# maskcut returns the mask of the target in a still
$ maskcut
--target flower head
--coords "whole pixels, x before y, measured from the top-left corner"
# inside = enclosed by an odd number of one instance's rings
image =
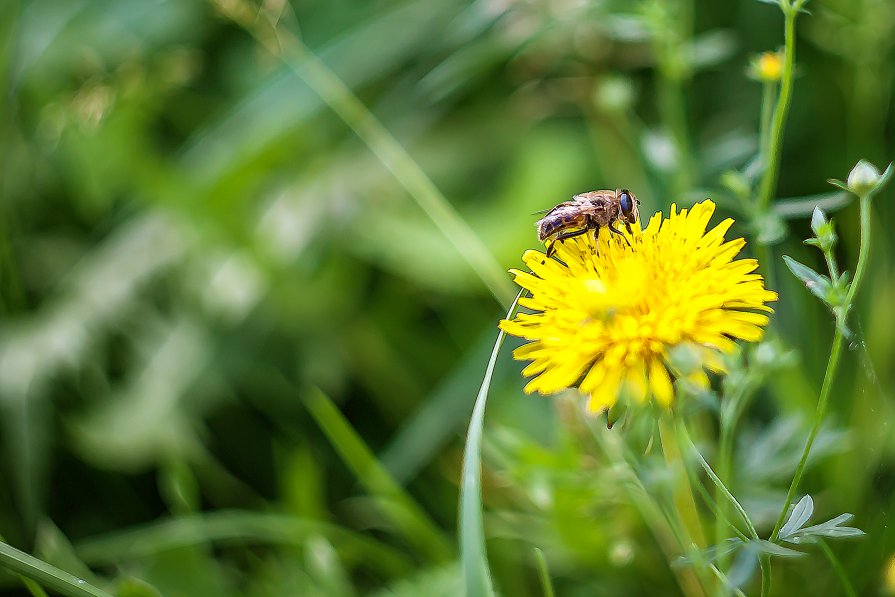
[[[775,82],[781,79],[783,68],[783,53],[779,52],[765,52],[754,57],[749,66],[749,75],[754,79],[763,82]]]
[[[707,199],[689,210],[672,208],[667,220],[658,212],[642,232],[637,224],[632,234],[622,238],[603,228],[595,240],[589,233],[557,243],[556,260],[530,249],[522,256],[531,273],[511,269],[517,283],[531,294],[518,303],[529,310],[499,324],[506,332],[531,341],[513,352],[516,359],[532,361],[522,372],[532,378],[525,391],[551,394],[573,386],[589,396],[588,410],[596,414],[613,406],[622,394],[642,402],[651,396],[662,405],[670,405],[673,399],[672,374],[686,377],[704,386],[708,383],[702,366],[720,372],[723,368],[719,353],[734,350],[734,339],[758,341],[769,318],[753,311],[773,311],[764,303],[776,300],[777,294],[764,288],[762,277],[754,272],[758,265],[755,259],[733,260],[746,243],[742,238],[726,242],[723,237],[734,221],[730,219],[705,232],[716,205]],[[701,361],[695,370],[680,371],[671,354],[682,345],[697,351]]]

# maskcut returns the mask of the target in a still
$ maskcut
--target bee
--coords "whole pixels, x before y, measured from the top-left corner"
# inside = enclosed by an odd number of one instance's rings
[[[627,239],[615,225],[616,221],[623,223],[629,233],[632,233],[631,224],[637,222],[639,218],[638,206],[640,203],[631,192],[625,189],[614,190],[597,190],[575,195],[571,200],[559,204],[547,212],[545,216],[537,222],[538,238],[543,242],[549,242],[547,249],[547,258],[555,252],[555,242],[584,234],[591,230],[598,232],[600,228],[607,227],[612,233],[620,235],[631,245]]]

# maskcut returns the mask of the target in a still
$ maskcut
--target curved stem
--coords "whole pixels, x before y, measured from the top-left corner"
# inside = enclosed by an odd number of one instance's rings
[[[781,81],[780,92],[774,113],[768,141],[767,160],[761,182],[757,205],[759,213],[763,213],[767,208],[776,188],[779,171],[784,126],[787,118],[792,96],[795,55],[795,21],[798,14],[798,9],[791,8],[784,10],[785,34],[784,66]]]
[[[783,525],[790,505],[798,488],[813,443],[818,433],[825,414],[834,376],[838,368],[844,336],[846,318],[865,275],[869,258],[871,235],[871,196],[868,194],[860,198],[860,208],[861,234],[859,255],[854,277],[841,310],[837,312],[837,323],[830,355],[814,418],[813,425],[776,524],[770,538],[772,542],[776,540]]]
[[[847,311],[851,308],[855,296],[864,277],[869,259],[871,235],[871,193],[860,198],[860,227],[861,233],[859,254],[854,277],[845,300],[845,311],[842,316],[843,318],[847,317]]]
[[[686,426],[682,420],[678,420],[675,425],[680,442],[697,460],[706,473],[722,494],[734,507],[746,525],[750,535],[754,539],[759,539],[757,531],[750,518],[740,503],[724,484],[704,458],[693,443],[690,437]]]

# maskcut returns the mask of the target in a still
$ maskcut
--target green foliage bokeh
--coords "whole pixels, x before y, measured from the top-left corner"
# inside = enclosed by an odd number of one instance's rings
[[[5,0],[0,12],[0,400],[0,533],[7,542],[122,595],[456,595],[460,589],[455,540],[462,436],[503,311],[475,271],[365,143],[297,73],[226,15],[227,0]],[[521,252],[537,246],[532,214],[587,189],[630,187],[642,201],[642,215],[711,196],[753,248],[762,230],[751,223],[721,182],[725,172],[743,169],[757,150],[761,85],[746,76],[752,57],[782,45],[781,11],[757,1],[406,0],[264,3],[341,79],[407,151],[504,268],[519,267]],[[894,155],[895,5],[886,0],[813,0],[799,21],[796,89],[785,133],[779,189],[784,238],[773,247],[774,332],[794,358],[772,376],[743,425],[731,486],[765,527],[774,520],[816,401],[833,331],[832,317],[781,264],[784,252],[820,269],[821,253],[803,245],[811,214],[789,199],[834,191],[825,180],[844,177],[860,157],[884,166]],[[484,443],[486,523],[495,581],[505,595],[542,595],[532,547],[544,550],[559,595],[655,595],[679,590],[665,560],[613,477],[555,401],[522,395],[519,368],[504,351],[495,372]],[[803,485],[824,513],[853,512],[868,538],[833,546],[861,595],[886,591],[885,568],[895,548],[888,521],[895,484],[895,445],[891,440],[895,353],[892,190],[875,197],[873,259],[854,315],[857,332],[834,385],[830,419]],[[834,577],[817,553],[777,574],[776,594],[824,594]],[[834,212],[842,265],[853,270],[858,244],[858,205],[849,202]],[[4,572],[3,594],[21,594],[21,580]]]

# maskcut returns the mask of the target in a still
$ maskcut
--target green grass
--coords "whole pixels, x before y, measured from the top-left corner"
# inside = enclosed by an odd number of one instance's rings
[[[863,158],[881,167],[893,160],[894,8],[886,1],[813,0],[809,3],[670,1],[570,3],[409,0],[286,3],[231,0],[58,2],[13,0],[0,5],[0,321],[0,595],[445,595],[468,594],[545,595],[759,594],[759,559],[770,560],[768,594],[883,594],[895,540],[887,525],[893,513],[893,371],[892,188],[861,203],[829,186]],[[779,297],[766,343],[737,355],[709,394],[685,398],[681,414],[699,459],[667,463],[651,412],[629,410],[612,430],[583,416],[577,395],[543,398],[522,394],[521,364],[492,348],[498,319],[516,292],[506,269],[520,267],[522,251],[537,247],[533,214],[582,190],[628,187],[643,201],[643,216],[710,196],[734,225]],[[825,538],[817,544],[766,543],[789,514],[786,504],[805,494],[813,496],[818,521],[850,512],[865,538]],[[821,274],[851,272],[847,315],[826,305],[784,266],[783,255]],[[780,49],[786,54],[781,84],[753,82],[746,73],[755,53]],[[827,254],[805,244],[816,202],[833,222],[839,243]],[[694,516],[705,531],[705,545],[688,541]],[[715,547],[732,536],[742,543],[728,555]],[[687,489],[690,523],[675,516]],[[839,367],[826,367],[835,342]]]

